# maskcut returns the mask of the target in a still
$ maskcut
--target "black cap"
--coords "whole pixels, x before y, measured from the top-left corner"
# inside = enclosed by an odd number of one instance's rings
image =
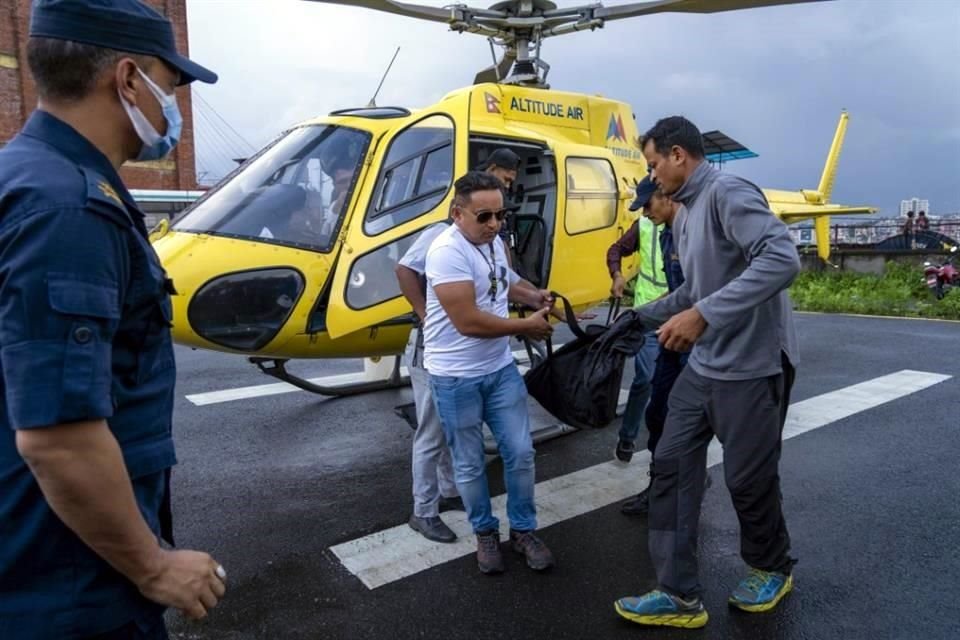
[[[140,0],[34,0],[29,36],[72,41],[126,52],[154,56],[164,61],[179,72],[181,85],[197,80],[211,84],[217,82],[217,74],[195,63],[177,52],[173,27],[169,20]]]
[[[636,190],[636,197],[629,207],[629,211],[637,211],[647,204],[657,189],[657,185],[651,180],[649,176],[645,176],[637,185]]]
[[[495,165],[507,170],[514,171],[518,169],[520,162],[520,157],[511,150],[507,148],[498,148],[492,153],[484,164],[482,169],[487,169]]]

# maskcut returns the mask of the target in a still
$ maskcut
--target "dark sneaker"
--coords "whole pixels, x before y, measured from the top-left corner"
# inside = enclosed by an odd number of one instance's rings
[[[439,512],[454,511],[466,511],[465,506],[460,496],[455,496],[453,497],[442,497],[439,502]]]
[[[456,534],[443,522],[439,516],[422,518],[412,514],[408,522],[411,528],[420,533],[425,537],[430,540],[438,542],[450,543],[456,541]]]
[[[671,595],[660,590],[655,590],[641,596],[621,598],[615,602],[615,609],[619,615],[633,622],[644,625],[653,626],[667,626],[683,628],[701,628],[707,624],[709,617],[701,600],[697,598],[687,601]]]
[[[510,538],[514,551],[525,556],[527,565],[532,569],[539,571],[547,569],[555,565],[555,561],[553,555],[543,542],[530,531],[523,532],[510,530]]]
[[[630,462],[636,450],[634,443],[626,440],[619,440],[615,449],[615,459],[620,462],[625,464]]]
[[[752,612],[761,612],[773,609],[787,593],[793,589],[793,576],[778,572],[769,572],[751,568],[748,575],[737,587],[729,598],[729,604],[745,611]]]
[[[485,574],[497,574],[504,572],[504,566],[502,554],[500,548],[499,532],[495,531],[477,533],[477,555],[478,567],[481,572]]]
[[[636,496],[624,502],[621,506],[621,512],[626,515],[646,515],[649,510],[649,487],[642,491]]]

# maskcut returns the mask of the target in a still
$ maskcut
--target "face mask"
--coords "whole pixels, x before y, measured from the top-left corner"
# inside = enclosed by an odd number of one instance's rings
[[[142,141],[143,145],[135,161],[159,160],[166,156],[179,141],[182,125],[182,118],[178,108],[175,94],[167,95],[144,73],[138,68],[137,70],[161,106],[167,126],[166,135],[160,135],[138,107],[129,104],[120,95],[120,100],[135,130]]]

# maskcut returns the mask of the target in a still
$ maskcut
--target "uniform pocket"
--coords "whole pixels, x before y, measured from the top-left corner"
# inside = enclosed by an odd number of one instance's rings
[[[120,319],[119,291],[116,286],[89,282],[72,279],[67,276],[51,275],[48,281],[48,298],[51,309],[55,311],[66,315],[96,318],[116,321]]]
[[[75,411],[88,417],[107,417],[113,413],[106,407],[113,404],[110,399],[112,339],[121,317],[118,288],[109,284],[79,280],[65,274],[51,274],[48,279],[48,303],[53,311],[68,317],[64,339],[61,390],[63,406],[68,413]]]

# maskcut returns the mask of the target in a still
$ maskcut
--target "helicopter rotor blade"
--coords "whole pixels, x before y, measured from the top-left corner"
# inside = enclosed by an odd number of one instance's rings
[[[780,5],[828,1],[826,0],[656,0],[609,7],[600,7],[594,10],[593,17],[606,21],[660,13],[674,12],[693,13],[713,13]]]
[[[380,11],[413,18],[429,20],[448,24],[461,18],[461,13],[455,6],[447,8],[441,8],[390,0],[305,0],[327,4],[336,4]]]

